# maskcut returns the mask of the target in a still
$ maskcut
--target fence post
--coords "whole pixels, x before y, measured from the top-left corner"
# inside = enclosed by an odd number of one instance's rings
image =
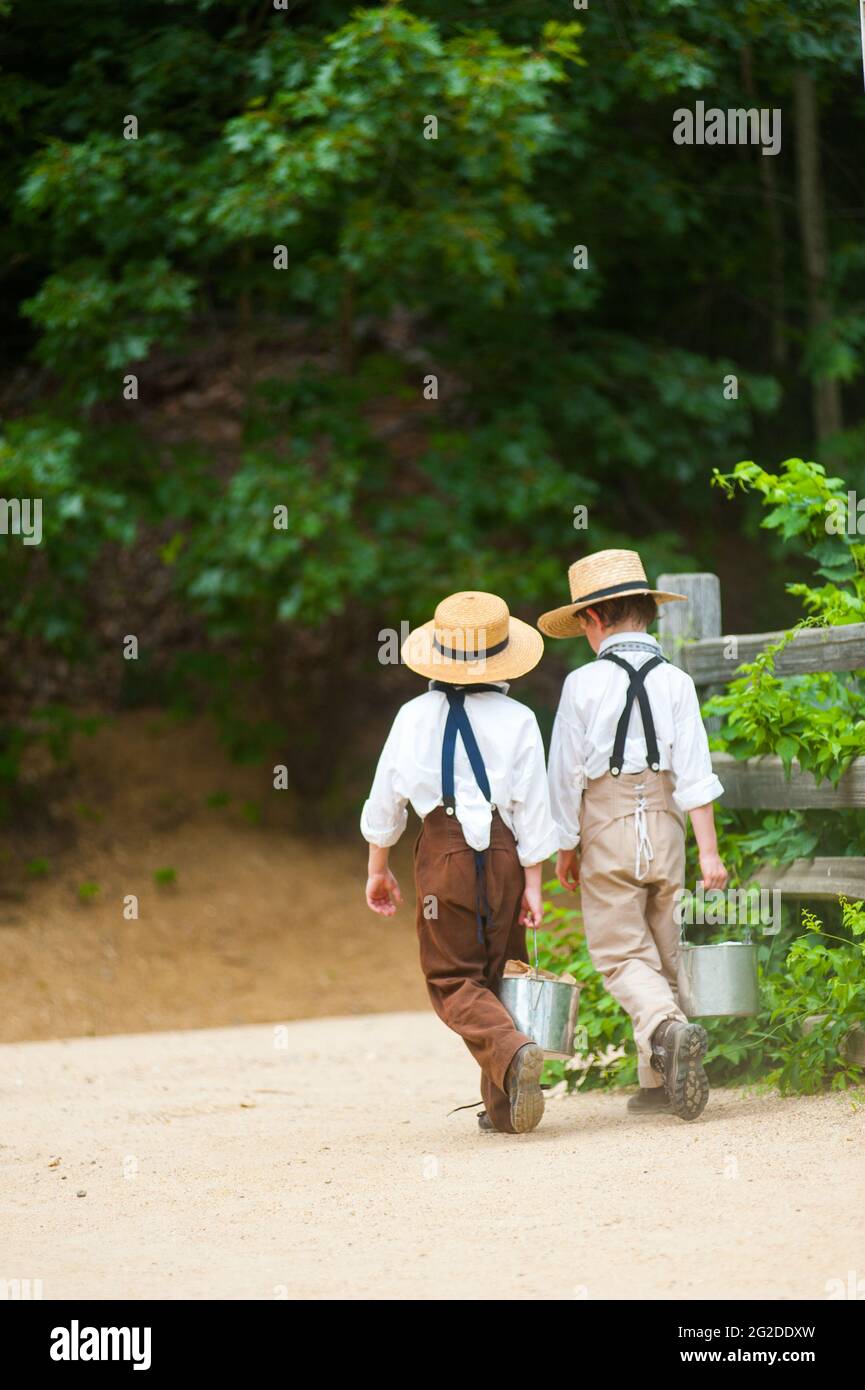
[[[707,638],[718,638],[722,635],[720,581],[717,575],[706,572],[687,574],[665,574],[658,577],[657,588],[686,595],[688,602],[673,601],[659,606],[659,638],[664,652],[670,661],[684,667],[682,647],[689,641]],[[716,715],[705,720],[708,732],[716,733],[722,723]],[[711,687],[699,691],[701,699],[705,699],[722,687]]]
[[[717,638],[722,635],[720,581],[717,575],[711,573],[663,574],[656,581],[658,589],[685,594],[689,602],[669,602],[659,606],[659,634],[663,649],[669,660],[681,666],[682,647],[687,640]]]

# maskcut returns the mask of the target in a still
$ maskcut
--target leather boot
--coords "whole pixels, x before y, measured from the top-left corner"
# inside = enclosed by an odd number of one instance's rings
[[[701,1114],[708,1100],[709,1088],[703,1062],[708,1042],[706,1030],[699,1025],[675,1020],[664,1020],[652,1035],[652,1066],[662,1074],[672,1113],[685,1120],[694,1120]]]

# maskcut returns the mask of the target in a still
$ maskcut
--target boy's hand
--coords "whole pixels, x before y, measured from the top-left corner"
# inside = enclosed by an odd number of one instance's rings
[[[556,870],[558,879],[561,885],[570,892],[574,892],[579,884],[579,861],[578,854],[576,849],[557,851]]]
[[[390,869],[386,867],[383,871],[369,874],[366,885],[366,901],[369,908],[378,914],[386,916],[394,915],[397,905],[402,904],[402,896],[397,880]]]
[[[541,887],[527,884],[522,897],[519,924],[527,928],[541,929],[543,916],[543,907]]]
[[[726,887],[728,880],[728,873],[717,851],[700,851],[699,860],[704,889],[722,889]]]

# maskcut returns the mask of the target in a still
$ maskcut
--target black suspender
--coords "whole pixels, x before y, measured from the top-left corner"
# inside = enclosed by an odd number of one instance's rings
[[[442,747],[442,799],[447,813],[452,816],[455,812],[454,775],[455,750],[457,734],[461,737],[474,775],[480,789],[487,801],[491,801],[491,793],[485,766],[464,705],[465,694],[493,691],[501,693],[498,686],[487,684],[480,684],[470,687],[457,689],[444,682],[433,681],[431,688],[445,693],[449,707]]]
[[[469,687],[455,688],[445,682],[433,681],[430,688],[445,693],[448,704],[448,712],[442,746],[442,800],[447,815],[455,816],[454,763],[457,736],[461,737],[475,778],[483,796],[491,803],[491,790],[484,762],[465,707],[465,695],[490,691],[501,692],[498,686],[491,684],[477,684]],[[486,872],[486,851],[474,851],[476,890],[475,909],[478,941],[483,943],[486,927],[492,924],[492,915],[487,895]]]
[[[632,707],[635,699],[639,704],[647,750],[648,767],[654,772],[660,771],[660,756],[649,699],[644,684],[647,674],[666,660],[662,655],[656,655],[638,668],[632,667],[628,662],[609,651],[601,654],[600,659],[606,659],[616,664],[628,674],[629,682],[624,709],[617,726],[610,763],[610,771],[613,776],[619,776],[623,767],[625,745]]]

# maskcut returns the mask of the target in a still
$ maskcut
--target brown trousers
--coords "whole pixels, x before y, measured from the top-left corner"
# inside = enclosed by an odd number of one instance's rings
[[[508,958],[527,960],[525,930],[518,923],[525,876],[518,859],[514,837],[495,812],[492,817],[490,846],[486,853],[486,901],[490,909],[482,942],[477,939],[475,854],[465,841],[457,816],[448,816],[443,806],[426,815],[415,848],[415,877],[420,958],[432,1006],[441,1019],[461,1036],[481,1069],[481,1092],[486,1111],[496,1129],[512,1133],[509,1099],[504,1089],[505,1074],[516,1051],[531,1039],[518,1031],[494,991]]]
[[[609,772],[588,782],[584,792],[581,819],[580,885],[582,914],[589,953],[607,988],[631,1017],[637,1050],[639,1084],[647,1089],[662,1085],[661,1076],[651,1068],[651,1035],[666,1017],[686,1021],[677,998],[677,970],[680,929],[674,918],[677,895],[683,884],[685,852],[684,818],[673,800],[671,775],[667,772],[613,775]]]

